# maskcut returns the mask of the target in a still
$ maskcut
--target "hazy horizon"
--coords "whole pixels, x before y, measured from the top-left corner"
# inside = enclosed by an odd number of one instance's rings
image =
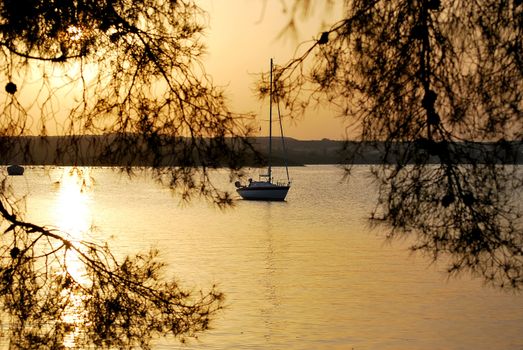
[[[268,71],[270,59],[273,58],[275,64],[284,64],[290,60],[301,43],[313,40],[324,27],[321,18],[335,18],[335,8],[327,16],[323,5],[316,5],[314,9],[318,11],[315,17],[311,12],[310,17],[298,16],[296,37],[289,33],[279,37],[287,22],[289,14],[284,12],[280,2],[233,0],[227,2],[227,6],[213,0],[203,0],[198,3],[208,13],[208,28],[204,39],[208,47],[208,53],[203,61],[207,70],[216,85],[225,87],[230,106],[235,112],[254,113],[260,129],[256,136],[268,136],[268,101],[258,100],[253,89],[257,74]],[[284,135],[302,140],[320,140],[324,138],[336,140],[346,140],[345,125],[342,118],[335,117],[337,112],[326,108],[311,108],[306,115],[295,120],[284,120]]]

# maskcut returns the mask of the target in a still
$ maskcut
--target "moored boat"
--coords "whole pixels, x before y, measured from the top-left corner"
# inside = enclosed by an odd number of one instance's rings
[[[7,169],[8,175],[15,176],[19,176],[23,175],[25,169],[23,168],[25,167],[15,164],[7,167]]]
[[[273,182],[271,161],[272,155],[272,119],[273,89],[272,73],[273,71],[273,62],[271,58],[270,65],[270,82],[269,107],[269,144],[268,167],[267,173],[260,175],[260,180],[257,181],[250,179],[248,185],[243,185],[238,181],[235,183],[238,193],[243,199],[248,200],[281,201],[284,201],[290,188],[291,182],[289,176],[288,167],[286,163],[285,165],[287,177],[287,182]],[[283,135],[283,130],[281,122],[281,117],[279,117],[282,144],[285,151],[285,145]]]
[[[290,183],[285,184],[281,183],[274,183],[267,181],[254,181],[250,180],[248,186],[242,186],[239,184],[236,185],[238,186],[237,191],[243,199],[252,200],[282,201],[284,201],[288,192],[290,188]]]

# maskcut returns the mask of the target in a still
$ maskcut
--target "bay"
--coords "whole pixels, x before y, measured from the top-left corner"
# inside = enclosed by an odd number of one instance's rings
[[[17,196],[26,195],[27,219],[67,230],[86,239],[106,241],[122,256],[157,247],[163,260],[169,264],[168,272],[186,286],[205,290],[215,283],[226,296],[226,307],[213,323],[213,329],[184,345],[169,337],[156,340],[155,349],[460,349],[523,349],[523,295],[490,288],[466,275],[448,280],[444,265],[433,264],[425,257],[408,253],[408,242],[386,243],[384,228],[370,229],[367,218],[375,203],[376,189],[368,175],[368,166],[357,166],[349,182],[342,181],[342,171],[334,166],[308,166],[291,169],[293,185],[284,203],[251,202],[238,200],[233,208],[220,210],[200,198],[184,204],[168,190],[155,183],[144,170],[131,179],[107,168],[87,168],[83,170],[95,180],[82,190],[79,180],[69,176],[70,168],[29,168],[23,177],[9,179]],[[214,177],[221,188],[233,191],[234,187],[228,180],[227,171],[217,171]]]

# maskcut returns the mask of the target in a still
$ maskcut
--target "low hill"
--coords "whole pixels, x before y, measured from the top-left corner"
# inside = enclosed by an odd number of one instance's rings
[[[443,155],[450,153],[456,156],[452,161],[458,163],[493,161],[485,158],[485,154],[495,155],[494,162],[523,164],[523,142],[473,143],[459,143],[451,144],[423,141],[412,143],[397,143],[388,148],[382,143],[368,143],[339,141],[326,139],[318,140],[298,140],[286,137],[283,144],[280,140],[272,140],[273,165],[283,165],[286,158],[289,166],[296,166],[308,164],[369,164],[392,163],[400,161],[399,155],[408,151],[411,156],[410,160],[420,158],[429,163],[437,163]],[[106,165],[128,165],[145,166],[153,164],[153,156],[147,153],[147,147],[141,156],[121,154],[117,157],[112,157],[108,144],[125,153],[128,147],[139,141],[130,136],[121,140],[110,136],[51,137],[0,137],[0,164],[53,165]],[[247,154],[242,164],[246,166],[265,165],[270,141],[266,136],[249,139],[254,149],[261,154],[262,161],[254,161],[255,157]],[[166,154],[159,159],[154,157],[154,165],[176,165],[172,155]],[[175,142],[188,142],[188,140],[177,138]],[[168,143],[171,139],[162,140]],[[452,152],[447,151],[452,147]]]

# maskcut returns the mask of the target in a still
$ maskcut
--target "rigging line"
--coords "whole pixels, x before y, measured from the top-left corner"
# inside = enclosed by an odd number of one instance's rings
[[[272,172],[271,174],[272,168],[271,164],[272,160],[272,113],[273,95],[272,97],[273,91],[273,60],[271,57],[270,62],[270,75],[269,104],[269,116],[270,120],[269,125],[269,156],[268,163],[269,161],[268,168],[268,181],[272,183]]]
[[[283,152],[284,158],[284,164],[285,166],[288,183],[290,183],[290,180],[288,168],[287,153],[286,149],[284,136],[282,124],[282,120],[281,116],[280,109],[279,99],[276,99],[277,109],[279,122],[281,135]]]

